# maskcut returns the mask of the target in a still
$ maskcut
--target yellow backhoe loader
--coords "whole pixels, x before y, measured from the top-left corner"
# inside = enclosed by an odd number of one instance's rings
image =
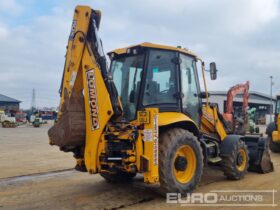
[[[148,43],[144,43],[123,48],[107,53],[111,60],[110,68],[107,69],[106,59],[98,33],[101,16],[101,12],[84,6],[76,6],[73,21],[68,43],[66,58],[60,93],[61,98],[58,119],[54,126],[48,132],[51,145],[58,145],[63,152],[73,152],[77,162],[76,169],[93,174],[99,173],[103,178],[110,182],[130,181],[137,173],[143,174],[144,182],[149,184],[160,183],[160,192],[178,192],[185,194],[192,191],[197,187],[203,172],[203,168],[205,164],[219,166],[228,179],[238,180],[244,177],[248,169],[264,173],[272,171],[273,169],[265,140],[258,136],[244,136],[232,134],[226,127],[222,116],[215,105],[209,103],[205,77],[205,66],[203,60],[189,50],[185,49]],[[205,92],[201,92],[196,62],[201,62]],[[216,79],[216,63],[210,63],[210,74],[212,79]]]
[[[269,142],[269,146],[272,152],[279,153],[280,153],[280,95],[277,95],[276,98],[276,107],[274,117],[274,122],[272,122],[268,125],[266,130],[267,138]]]

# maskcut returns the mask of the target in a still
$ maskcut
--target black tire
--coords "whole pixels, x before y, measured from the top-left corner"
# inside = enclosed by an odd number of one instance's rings
[[[247,174],[249,165],[249,158],[247,146],[245,144],[242,140],[238,140],[238,141],[235,145],[234,143],[234,148],[232,148],[232,152],[229,154],[225,155],[221,155],[222,159],[221,164],[224,175],[228,178],[226,179],[235,180],[239,180],[243,178]],[[238,158],[241,150],[245,152],[244,157],[246,157],[244,164],[244,168],[240,169],[240,162],[238,162]]]
[[[180,193],[184,195],[193,191],[197,186],[200,181],[203,171],[203,156],[202,149],[198,140],[192,133],[186,130],[179,128],[173,128],[166,131],[160,135],[159,154],[159,170],[160,192],[163,196],[164,195],[169,192],[176,193]],[[191,179],[185,183],[179,182],[175,176],[173,170],[178,171],[183,169],[175,170],[175,161],[180,157],[176,155],[177,151],[184,146],[192,149],[193,155],[196,161],[196,165],[194,169],[192,169],[194,173],[190,177]],[[185,170],[189,170],[187,168],[192,166],[188,166],[185,162]]]
[[[272,137],[270,136],[267,137],[269,143],[269,147],[272,152],[276,153],[280,153],[280,143],[277,143],[272,141]]]
[[[100,175],[109,183],[121,183],[128,182],[132,181],[132,180],[136,175],[136,173],[132,173],[124,172],[121,171],[116,173],[101,172]]]

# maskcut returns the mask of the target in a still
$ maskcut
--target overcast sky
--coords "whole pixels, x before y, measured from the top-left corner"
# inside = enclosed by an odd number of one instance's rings
[[[217,81],[209,81],[208,86],[209,90],[226,90],[235,84],[251,80],[251,90],[258,91],[269,94],[270,90],[270,81],[269,76],[273,74],[275,84],[272,89],[275,94],[280,92],[280,6],[278,0],[147,0],[136,1],[126,0],[93,0],[89,1],[57,0],[40,1],[32,0],[0,0],[0,93],[22,100],[21,108],[29,108],[31,104],[32,88],[36,88],[36,105],[40,107],[58,106],[59,100],[58,90],[60,85],[64,62],[65,49],[71,25],[74,8],[78,2],[102,11],[100,34],[106,52],[113,49],[143,42],[150,42],[185,47],[193,51],[205,60],[207,64],[211,61],[215,61],[219,70]]]

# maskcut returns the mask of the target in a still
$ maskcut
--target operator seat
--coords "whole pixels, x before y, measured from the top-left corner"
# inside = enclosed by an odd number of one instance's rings
[[[153,81],[153,73],[149,74],[147,74],[147,78],[146,80],[144,96],[143,101],[144,104],[153,104],[158,101],[158,96],[160,92],[160,85],[155,81]]]

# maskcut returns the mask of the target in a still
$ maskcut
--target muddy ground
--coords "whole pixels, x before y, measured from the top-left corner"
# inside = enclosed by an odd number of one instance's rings
[[[157,186],[150,186],[143,184],[143,180],[141,176],[137,176],[133,182],[122,184],[111,184],[107,183],[98,175],[90,175],[86,173],[77,172],[73,170],[74,162],[71,154],[60,152],[58,148],[49,146],[47,136],[48,124],[38,128],[34,128],[30,126],[25,126],[13,129],[0,129],[0,209],[91,209],[195,209],[213,209],[213,207],[195,206],[189,207],[183,207],[179,204],[166,204],[166,198],[162,197],[157,194]],[[214,207],[216,209],[280,209],[280,183],[279,179],[280,175],[280,154],[272,154],[272,156],[275,168],[275,172],[263,175],[254,173],[249,173],[242,181],[230,181],[226,180],[220,171],[210,168],[206,168],[200,185],[195,192],[209,193],[214,190],[276,190],[274,200],[277,206],[273,207],[244,207],[226,206]],[[264,197],[267,204],[271,204],[273,200],[272,194],[268,191]]]

